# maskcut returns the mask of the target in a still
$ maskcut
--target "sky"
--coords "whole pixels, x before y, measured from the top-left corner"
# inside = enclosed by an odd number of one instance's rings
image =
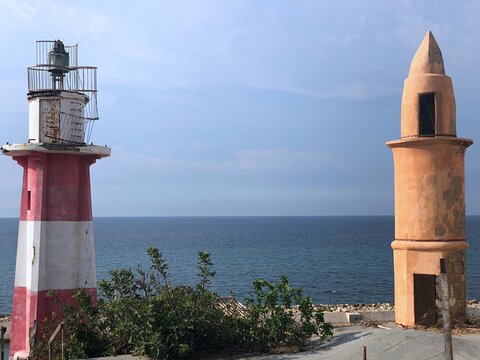
[[[91,142],[112,147],[112,156],[97,162],[91,169],[94,216],[331,215],[393,215],[393,159],[384,142],[400,138],[400,104],[403,84],[412,58],[426,31],[432,31],[442,50],[447,74],[453,78],[457,104],[457,134],[475,141],[466,154],[466,191],[467,215],[480,214],[480,140],[480,128],[477,108],[480,101],[480,1],[345,1],[267,0],[117,1],[0,0],[0,143],[22,143],[28,139],[27,66],[35,64],[35,41],[60,39],[67,44],[79,44],[79,64],[98,66],[98,99],[100,119],[95,125]],[[9,157],[0,157],[0,217],[18,217],[22,171]]]

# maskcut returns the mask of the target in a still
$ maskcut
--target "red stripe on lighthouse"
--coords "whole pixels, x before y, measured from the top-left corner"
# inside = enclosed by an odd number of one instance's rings
[[[62,154],[40,153],[32,153],[27,156],[15,157],[19,164],[24,167],[23,184],[20,216],[20,220],[51,221],[88,221],[92,220],[90,184],[90,173],[89,168],[99,157],[92,155]]]
[[[48,291],[33,292],[23,287],[14,287],[14,305],[12,311],[12,336],[10,342],[10,358],[17,351],[25,350],[29,351],[29,347],[30,329],[35,326],[35,320],[37,323],[37,339],[42,339],[42,324],[38,324],[38,321],[42,321],[45,319],[54,320],[53,313],[57,322],[63,317],[63,312],[59,302],[75,307],[77,303],[73,296],[75,289],[55,290],[53,297],[48,296]],[[97,296],[97,288],[88,288],[84,290],[95,300]]]

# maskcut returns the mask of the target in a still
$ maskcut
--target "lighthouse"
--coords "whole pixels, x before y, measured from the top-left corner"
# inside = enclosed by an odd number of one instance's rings
[[[61,319],[60,306],[47,294],[53,290],[57,298],[74,305],[72,295],[76,288],[84,288],[92,297],[96,297],[96,277],[90,182],[90,166],[103,157],[108,157],[111,151],[108,147],[89,144],[93,126],[98,119],[97,104],[97,68],[87,66],[78,66],[78,46],[65,46],[60,40],[50,41],[37,41],[36,46],[36,65],[28,68],[28,83],[29,129],[28,140],[24,143],[3,145],[2,153],[13,158],[23,169],[23,177],[12,316],[10,358],[27,358],[34,342],[41,338],[43,321],[54,313]]]
[[[409,327],[417,325],[435,325],[439,319],[440,314],[437,310],[436,276],[441,272],[440,260],[444,261],[448,278],[452,320],[460,321],[464,318],[466,309],[466,251],[468,247],[465,231],[464,155],[467,147],[472,144],[472,140],[457,137],[455,97],[451,78],[446,75],[442,53],[432,33],[427,32],[411,63],[409,74],[404,83],[401,110],[401,139],[385,143],[393,151],[395,185],[395,239],[392,244],[394,255],[395,323]]]

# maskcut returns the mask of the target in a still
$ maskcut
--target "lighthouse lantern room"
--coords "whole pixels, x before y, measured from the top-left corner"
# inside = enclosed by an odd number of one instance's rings
[[[65,46],[60,40],[54,41],[37,41],[37,65],[28,68],[28,81],[29,91],[28,95],[29,107],[29,143],[58,144],[71,144],[82,145],[89,141],[93,125],[98,118],[97,103],[97,68],[89,66],[78,66],[77,62],[78,56],[78,46]]]

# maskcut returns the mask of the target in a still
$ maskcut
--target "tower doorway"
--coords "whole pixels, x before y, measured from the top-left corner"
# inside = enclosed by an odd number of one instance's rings
[[[436,277],[435,275],[419,274],[414,274],[414,301],[415,323],[417,325],[432,326],[436,324],[436,287],[435,283]]]

